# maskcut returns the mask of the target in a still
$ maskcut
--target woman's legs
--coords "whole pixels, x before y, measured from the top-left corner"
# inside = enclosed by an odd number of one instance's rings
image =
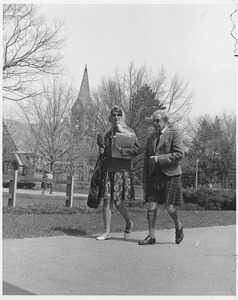
[[[113,207],[113,203],[111,203],[110,198],[106,198],[108,199],[104,199],[103,210],[103,216],[104,226],[105,228],[104,235],[108,236],[110,234],[111,224],[111,218]]]
[[[126,206],[124,201],[118,200],[115,203],[115,205],[118,210],[124,219],[125,219],[126,223],[126,228],[124,229],[128,230],[131,230],[132,223],[130,217],[129,212]]]
[[[130,173],[127,171],[124,171],[120,172],[116,172],[111,183],[112,188],[112,192],[115,205],[117,209],[125,220],[126,222],[126,226],[125,230],[126,230],[130,231],[132,227],[132,223],[130,217],[129,212],[125,204],[125,200],[123,199],[127,199],[129,197],[130,185]]]

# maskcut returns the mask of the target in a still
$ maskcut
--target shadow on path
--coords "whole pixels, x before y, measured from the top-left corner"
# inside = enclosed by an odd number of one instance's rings
[[[57,231],[61,231],[68,235],[75,236],[84,236],[88,235],[86,231],[82,229],[75,229],[62,227],[58,226],[59,227],[53,227],[50,229]]]
[[[3,282],[3,295],[35,295],[35,294],[20,288],[14,285],[8,283],[4,281]]]

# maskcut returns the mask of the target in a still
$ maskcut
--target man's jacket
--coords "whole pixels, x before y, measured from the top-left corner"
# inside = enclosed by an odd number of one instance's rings
[[[144,159],[144,163],[142,179],[142,183],[147,183],[155,168],[157,163],[163,172],[169,176],[174,176],[182,174],[182,171],[180,166],[180,162],[183,157],[183,142],[182,138],[180,134],[176,129],[167,127],[161,138],[156,148],[156,144],[158,133],[156,132],[153,133],[148,137]],[[149,156],[158,156],[158,162],[156,163],[149,163]]]

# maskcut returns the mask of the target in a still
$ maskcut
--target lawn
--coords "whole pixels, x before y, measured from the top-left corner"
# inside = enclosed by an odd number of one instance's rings
[[[17,201],[18,205],[13,209],[6,206],[8,194],[3,195],[3,207],[2,230],[3,239],[40,237],[66,235],[89,235],[99,233],[103,231],[103,224],[101,206],[97,209],[91,209],[87,207],[85,198],[79,198],[74,202],[74,208],[66,208],[64,205],[66,201],[54,196],[49,199],[41,196],[34,195],[34,199],[29,195],[17,195]],[[185,211],[181,210],[179,213],[185,228],[227,225],[236,224],[236,211]],[[146,210],[147,206],[141,201],[137,201],[133,207],[129,207],[130,214],[134,224],[133,231],[147,230]],[[157,229],[169,229],[174,227],[173,223],[167,213],[162,210],[158,212],[157,225]],[[124,221],[119,213],[115,210],[112,217],[112,232],[123,232],[125,225]]]

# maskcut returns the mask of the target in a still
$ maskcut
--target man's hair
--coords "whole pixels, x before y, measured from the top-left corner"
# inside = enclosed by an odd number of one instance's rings
[[[157,110],[153,113],[152,117],[154,117],[154,116],[159,114],[160,116],[161,114],[161,118],[165,120],[165,122],[168,122],[170,118],[170,113],[167,111],[161,110]]]

